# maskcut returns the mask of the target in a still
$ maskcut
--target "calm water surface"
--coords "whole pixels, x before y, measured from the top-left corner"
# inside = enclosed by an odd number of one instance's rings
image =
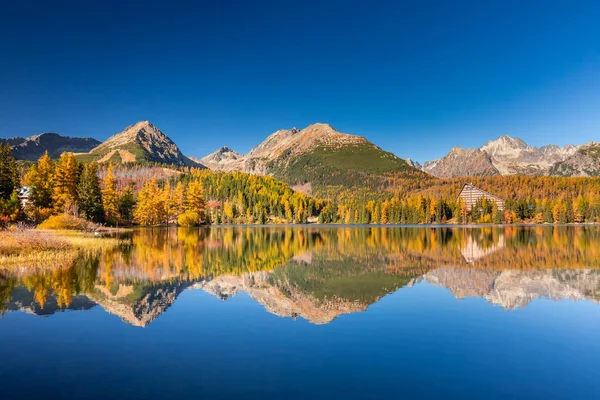
[[[0,272],[0,391],[2,399],[29,399],[270,398],[274,399],[369,398],[519,398],[576,399],[600,398],[600,227],[413,228],[379,227],[298,227],[286,228],[141,229],[123,236],[121,247],[103,254],[83,256],[74,263],[47,274]]]

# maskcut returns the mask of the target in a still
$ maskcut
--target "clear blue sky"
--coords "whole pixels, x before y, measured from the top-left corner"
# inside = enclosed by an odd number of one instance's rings
[[[29,1],[3,1],[0,13],[0,137],[27,136],[46,131],[104,139],[138,120],[148,119],[170,136],[187,155],[202,156],[225,144],[243,153],[279,128],[303,127],[313,122],[328,122],[340,131],[363,135],[383,148],[420,161],[442,156],[453,146],[474,147],[503,134],[517,135],[533,145],[577,143],[600,139],[600,2],[596,1],[315,1],[215,1],[197,2]]]

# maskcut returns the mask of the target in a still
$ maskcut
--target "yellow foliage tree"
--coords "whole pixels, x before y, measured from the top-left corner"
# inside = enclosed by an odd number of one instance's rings
[[[206,205],[204,197],[204,190],[201,181],[197,180],[192,180],[188,186],[187,191],[185,194],[184,207],[185,212],[192,212],[198,214],[198,219],[197,223],[202,224],[206,222]]]
[[[139,192],[136,206],[134,210],[134,218],[140,225],[157,225],[164,221],[164,199],[155,177],[154,177],[149,181],[147,181]]]
[[[119,196],[116,187],[116,179],[114,173],[114,167],[111,162],[108,167],[106,175],[103,180],[102,185],[103,186],[102,195],[103,206],[105,211],[106,221],[111,224],[117,223],[119,219]]]
[[[53,188],[52,199],[55,212],[59,213],[64,212],[72,214],[76,213],[78,173],[78,164],[73,153],[63,152],[56,167],[53,179]]]

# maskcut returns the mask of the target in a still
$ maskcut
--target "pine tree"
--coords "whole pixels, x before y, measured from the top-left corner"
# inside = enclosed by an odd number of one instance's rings
[[[115,224],[119,222],[119,197],[116,188],[116,179],[114,173],[114,167],[111,162],[108,167],[106,175],[102,182],[103,189],[102,194],[103,207],[105,212],[105,219],[110,224]]]
[[[16,162],[12,154],[12,150],[10,144],[6,143],[3,147],[0,142],[0,199],[4,199],[8,200],[16,189],[18,189],[19,183],[19,176]]]
[[[91,163],[85,166],[78,185],[79,209],[80,213],[87,219],[98,223],[104,221],[104,211],[102,195],[100,187],[100,182],[98,176],[97,167],[96,163]]]
[[[126,187],[119,198],[118,210],[121,222],[126,224],[130,224],[133,219],[133,211],[135,204],[134,194],[133,189],[133,183]]]
[[[492,219],[494,224],[502,224],[504,221],[504,217],[503,212],[502,212],[498,209],[498,205],[494,201],[492,211]]]

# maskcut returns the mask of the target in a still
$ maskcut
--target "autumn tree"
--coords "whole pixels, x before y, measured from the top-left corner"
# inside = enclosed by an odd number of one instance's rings
[[[32,207],[39,209],[51,209],[53,205],[53,201],[54,181],[53,177],[55,168],[55,163],[49,158],[47,150],[41,158],[34,164],[31,167],[25,175],[24,180],[24,184],[30,188],[30,192],[29,201]]]
[[[200,180],[192,180],[188,186],[184,196],[184,211],[182,221],[186,221],[185,225],[196,225],[206,223],[206,205],[204,197],[204,189]]]
[[[116,224],[119,220],[119,198],[116,186],[116,179],[114,173],[114,167],[111,162],[108,167],[106,175],[102,182],[102,198],[106,221],[110,224]]]
[[[133,215],[135,220],[142,225],[157,225],[164,221],[164,199],[159,188],[157,180],[153,177],[150,181],[147,181],[139,192]]]
[[[77,206],[78,194],[77,187],[78,183],[79,167],[77,162],[73,153],[63,152],[56,166],[53,178],[53,193],[52,197],[54,210],[59,213],[64,212],[71,213],[75,213]]]
[[[21,202],[17,195],[16,191],[13,191],[8,199],[0,199],[0,217],[2,217],[4,221],[10,222],[14,222],[20,220],[23,216],[23,211]],[[2,223],[0,220],[0,224]]]

